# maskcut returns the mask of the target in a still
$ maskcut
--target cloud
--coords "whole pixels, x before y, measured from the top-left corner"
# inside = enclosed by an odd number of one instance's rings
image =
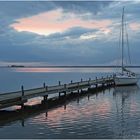
[[[82,28],[95,29],[99,29],[97,30],[104,29],[108,29],[106,28],[112,24],[112,21],[108,19],[92,20],[93,19],[86,20],[82,18],[82,16],[81,14],[79,18],[79,14],[77,15],[71,12],[63,13],[65,12],[61,9],[57,9],[55,10],[54,10],[43,13],[33,16],[26,18],[19,19],[13,24],[10,26],[13,27],[15,30],[20,31],[27,31],[32,32],[43,35],[50,35],[50,34],[58,32],[61,33],[69,29],[70,28],[76,27],[78,26]]]
[[[59,7],[63,9],[64,9],[65,12],[69,12],[71,11],[75,13],[82,13],[82,14],[86,12],[87,13],[91,13],[95,15],[99,13],[104,7],[107,7],[113,2],[109,1],[54,1],[55,4]]]
[[[130,25],[129,23],[129,27],[133,30],[136,31],[140,29],[140,23],[132,23]]]
[[[129,3],[119,2],[63,2],[31,2],[0,2],[0,23],[2,28],[0,28],[0,64],[6,64],[6,65],[15,63],[16,64],[35,64],[62,65],[83,65],[110,64],[116,60],[120,60],[120,50],[118,49],[119,31],[122,7],[125,3],[127,8],[126,17],[131,23],[140,23],[137,11],[139,11],[139,3],[127,2]],[[139,47],[139,39],[140,35],[137,29],[137,34],[134,33],[134,31],[130,30],[131,40],[130,44],[132,47],[131,51],[133,58],[133,62],[138,64],[140,50]],[[25,29],[20,32],[13,28],[9,25],[22,25]],[[50,28],[47,28],[47,23],[48,21],[48,25],[53,24],[53,26],[48,26]],[[38,32],[44,32],[41,36]],[[48,30],[48,36],[44,36]],[[30,27],[28,29],[24,27]]]

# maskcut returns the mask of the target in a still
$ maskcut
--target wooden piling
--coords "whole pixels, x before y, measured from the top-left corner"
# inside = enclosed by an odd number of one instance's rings
[[[44,81],[43,85],[44,89],[46,86]]]
[[[42,100],[47,101],[48,99],[48,95],[46,95],[42,98],[45,98]]]
[[[89,78],[88,83],[89,86],[92,86],[90,84],[91,78]]]
[[[24,95],[24,86],[22,84],[21,88],[22,94],[22,98]]]
[[[97,90],[98,87],[98,84],[95,84]]]
[[[21,89],[22,94],[21,99],[21,103],[22,101],[21,105],[21,109],[24,109],[24,100],[23,102],[24,94],[24,86],[22,84]]]
[[[78,94],[79,92],[79,81],[78,83]]]
[[[61,85],[61,81],[59,81],[59,87]]]
[[[59,99],[61,96],[61,92],[59,92]]]
[[[64,84],[64,89],[68,88],[66,86],[68,85]]]
[[[46,93],[48,90],[48,86],[46,86]]]

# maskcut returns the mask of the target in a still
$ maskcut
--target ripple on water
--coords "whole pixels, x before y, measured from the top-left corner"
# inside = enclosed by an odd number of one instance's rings
[[[106,90],[104,94],[100,93],[97,95],[90,95],[89,100],[87,97],[79,98],[79,102],[76,100],[70,102],[66,105],[66,109],[62,106],[47,111],[39,114],[31,118],[26,121],[26,129],[28,126],[32,134],[38,138],[140,138],[140,94],[134,93],[127,93],[123,94],[112,90]],[[28,135],[30,134],[23,127],[25,133]],[[3,133],[1,132],[0,136]]]

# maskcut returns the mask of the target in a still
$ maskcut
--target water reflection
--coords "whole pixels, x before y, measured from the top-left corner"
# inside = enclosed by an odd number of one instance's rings
[[[133,112],[136,116],[137,114],[137,110],[134,110],[137,108],[134,108],[134,107],[136,103],[136,101],[134,98],[139,91],[139,87],[137,85],[133,86],[127,86],[115,87],[113,93],[113,97],[115,102],[116,108],[116,112],[117,112],[116,116],[117,118],[117,122],[120,122],[116,125],[120,126],[117,128],[119,128],[117,132],[119,133],[117,134],[119,138],[131,138],[136,137],[136,134],[130,130],[129,131],[130,127],[132,130],[132,123],[134,118],[132,118],[131,114],[133,114]],[[135,102],[133,101],[135,100]],[[133,124],[134,126],[134,123]]]
[[[14,125],[15,128],[20,128],[18,123],[20,122],[20,126],[22,126],[22,131],[17,129],[19,137],[17,138],[22,138],[21,136],[23,131],[26,132],[26,138],[76,138],[140,138],[139,129],[140,131],[140,91],[138,86],[131,86],[127,87],[117,87],[105,90],[104,92],[100,92],[97,94],[90,92],[82,97],[80,96],[71,100],[66,101],[62,103],[51,108],[44,104],[35,105],[30,107],[26,107],[25,110],[20,110],[18,109],[14,111],[4,112],[0,112],[0,126],[5,128],[0,129],[0,138],[9,138],[5,133],[1,133],[4,129],[7,130],[6,132],[10,130],[14,133],[8,136],[14,138],[16,138],[13,136],[18,135],[12,130]]]
[[[59,72],[63,73],[61,72],[76,72],[80,73],[79,72],[85,73],[89,72],[87,73],[96,72],[103,72],[105,73],[114,72],[114,68],[81,68],[83,69],[79,68],[14,68],[13,71],[18,72],[25,72],[30,73],[28,72],[35,73],[48,73],[52,72],[54,73]]]

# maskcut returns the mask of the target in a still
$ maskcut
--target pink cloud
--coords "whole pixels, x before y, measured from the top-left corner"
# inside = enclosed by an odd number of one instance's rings
[[[26,31],[33,32],[38,34],[47,35],[58,32],[62,32],[70,28],[78,26],[80,27],[94,29],[98,29],[107,30],[108,26],[110,26],[112,22],[111,20],[85,20],[79,17],[82,17],[77,15],[76,15],[72,13],[65,13],[60,9],[56,9],[58,10],[53,10],[48,12],[40,13],[42,14],[35,15],[31,17],[19,19],[18,18],[17,23],[12,24],[11,27],[12,27],[18,31]]]
[[[130,24],[129,25],[132,30],[139,30],[140,28],[140,23],[132,23]]]

